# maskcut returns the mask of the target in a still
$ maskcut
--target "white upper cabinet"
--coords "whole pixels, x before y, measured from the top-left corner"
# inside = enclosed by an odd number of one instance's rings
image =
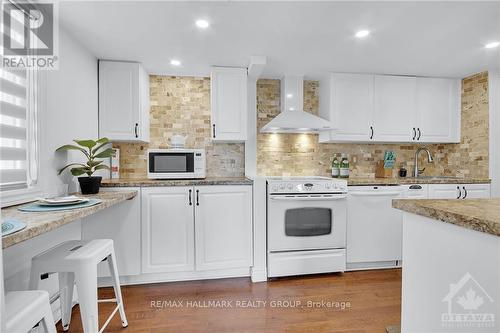
[[[374,140],[381,142],[405,142],[411,140],[411,129],[415,112],[416,77],[376,75],[375,80],[374,116],[373,117]]]
[[[212,136],[212,141],[245,141],[247,138],[247,68],[213,67],[211,73],[211,114]]]
[[[417,110],[415,127],[417,134],[413,141],[417,141],[430,143],[435,142],[460,142],[460,133],[459,129],[460,125],[460,81],[455,79],[431,78],[417,78],[416,85],[417,96],[416,101]]]
[[[320,132],[320,141],[365,141],[370,139],[372,122],[374,90],[374,76],[363,74],[332,74],[330,78],[323,82],[320,82],[320,106],[322,116],[329,119],[337,130],[324,132]],[[325,87],[321,87],[324,83]]]
[[[406,76],[374,75],[364,74],[331,74],[329,79],[320,81],[320,106],[321,114],[332,122],[334,130],[320,133],[319,142],[367,142],[430,143],[451,143],[460,141],[460,119],[461,115],[460,100],[460,81],[451,79],[410,77]]]
[[[108,138],[112,141],[145,142],[149,142],[149,104],[149,76],[139,63],[131,62],[107,61],[99,60],[99,136]]]

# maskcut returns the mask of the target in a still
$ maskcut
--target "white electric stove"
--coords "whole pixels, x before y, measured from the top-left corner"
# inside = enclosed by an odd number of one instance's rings
[[[272,277],[345,271],[346,255],[347,184],[346,180],[323,177],[271,177],[267,179],[268,202],[267,226],[268,236],[268,276]]]

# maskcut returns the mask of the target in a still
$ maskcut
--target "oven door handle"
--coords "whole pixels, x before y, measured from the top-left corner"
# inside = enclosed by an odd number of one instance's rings
[[[270,200],[283,201],[324,201],[337,200],[344,199],[348,196],[344,195],[338,195],[340,196],[322,197],[292,197],[280,196],[270,197]]]
[[[350,192],[349,194],[353,196],[396,196],[401,194],[401,192]]]

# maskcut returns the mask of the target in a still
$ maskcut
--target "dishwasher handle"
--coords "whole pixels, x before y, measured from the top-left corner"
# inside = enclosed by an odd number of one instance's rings
[[[364,192],[350,192],[349,194],[353,196],[395,196],[400,195],[403,193],[394,191],[390,192],[372,192],[366,191]]]

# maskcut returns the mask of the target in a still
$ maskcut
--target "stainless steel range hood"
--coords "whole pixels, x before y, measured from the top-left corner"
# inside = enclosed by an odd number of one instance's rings
[[[265,133],[311,133],[316,134],[321,131],[333,129],[331,123],[323,118],[316,116],[308,112],[303,111],[303,76],[285,76],[281,81],[281,113],[260,129],[260,132]]]

